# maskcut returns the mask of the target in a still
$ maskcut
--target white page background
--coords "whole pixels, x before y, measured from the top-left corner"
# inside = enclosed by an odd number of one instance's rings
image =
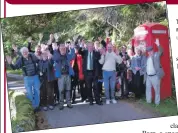
[[[32,131],[32,133],[57,133],[61,132],[66,133],[73,133],[88,132],[92,133],[97,132],[107,133],[112,132],[112,133],[116,132],[125,133],[142,133],[142,131],[161,133],[165,133],[167,132],[174,133],[178,132],[178,128],[172,128],[171,130],[170,126],[174,123],[178,125],[178,116],[173,116],[171,117],[157,118],[131,121],[121,122],[111,123],[98,125],[84,126],[67,128],[57,129],[52,129],[37,131]],[[113,5],[14,5],[6,4],[6,17],[20,16],[24,15],[28,15],[46,13],[63,11],[80,9],[84,9],[98,7],[111,6]],[[178,57],[178,40],[176,40],[176,28],[178,28],[178,25],[176,19],[178,19],[178,14],[177,17],[178,11],[178,5],[168,5],[168,15],[170,32],[173,60],[175,80],[175,85],[178,86],[178,82],[176,82],[178,79],[178,71],[177,66],[176,57]],[[4,123],[4,90],[4,74],[3,76],[4,68],[4,64],[3,60],[4,58],[2,44],[2,40],[1,42],[1,75],[1,114],[2,118],[1,119],[1,123]],[[6,123],[7,121],[6,128],[6,133],[11,133],[11,127],[10,116],[8,98],[7,91],[6,93]],[[3,2],[2,0],[1,11],[1,16],[4,16],[4,11]],[[2,125],[1,129],[1,133],[5,132],[4,131],[4,127]],[[176,90],[177,94],[178,97],[178,90]],[[178,32],[177,35],[178,37]]]

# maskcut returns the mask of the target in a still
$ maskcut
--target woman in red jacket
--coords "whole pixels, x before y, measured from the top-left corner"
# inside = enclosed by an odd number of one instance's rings
[[[76,46],[75,49],[76,56],[74,60],[71,61],[71,65],[73,69],[75,74],[73,78],[72,76],[73,81],[72,79],[72,91],[73,89],[72,96],[72,102],[75,103],[76,95],[75,96],[76,92],[76,88],[77,86],[81,88],[77,90],[81,91],[79,93],[81,94],[82,102],[86,101],[87,97],[86,93],[84,77],[83,70],[83,61],[82,56],[78,53],[79,47],[80,46]]]

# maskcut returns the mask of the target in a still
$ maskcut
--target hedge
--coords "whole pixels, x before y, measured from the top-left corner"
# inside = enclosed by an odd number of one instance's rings
[[[9,93],[10,103],[11,117],[12,133],[16,133],[21,132],[31,131],[35,130],[36,124],[35,120],[35,116],[33,108],[30,101],[27,99],[25,94],[21,92],[14,91],[10,91]]]

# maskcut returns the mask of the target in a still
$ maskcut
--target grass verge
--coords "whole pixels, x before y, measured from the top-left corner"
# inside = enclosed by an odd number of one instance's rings
[[[173,116],[178,115],[178,111],[177,102],[175,97],[172,97],[168,98],[164,100],[162,100],[159,106],[155,106],[154,102],[150,104],[146,103],[146,100],[144,99],[139,100],[138,102],[143,105],[147,107],[150,107],[162,116],[164,117],[165,116]]]

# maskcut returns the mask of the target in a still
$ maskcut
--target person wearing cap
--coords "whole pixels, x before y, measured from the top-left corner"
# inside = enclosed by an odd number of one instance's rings
[[[158,48],[158,52],[154,52],[152,46],[148,46],[146,49],[146,50],[148,53],[148,55],[145,67],[146,71],[145,75],[144,76],[144,82],[146,82],[146,99],[147,103],[151,103],[152,101],[152,86],[153,86],[155,93],[155,104],[158,105],[160,104],[160,86],[161,80],[165,74],[163,68],[162,69],[160,59],[163,53],[163,49],[160,44],[159,39],[156,39],[155,44],[156,44]]]

